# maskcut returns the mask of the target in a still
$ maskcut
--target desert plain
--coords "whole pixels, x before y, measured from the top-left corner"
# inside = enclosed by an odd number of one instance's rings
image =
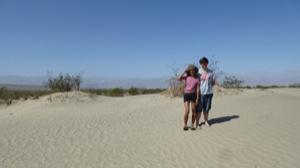
[[[146,168],[151,167],[160,168],[194,168],[198,167],[219,168],[295,168],[300,166],[300,89],[288,88],[279,88],[266,90],[250,89],[236,91],[228,90],[219,90],[214,93],[213,103],[209,118],[210,128],[203,125],[196,130],[183,131],[183,116],[184,110],[182,98],[172,98],[162,94],[156,94],[120,97],[110,97],[91,95],[81,92],[58,93],[41,97],[36,100],[19,101],[9,106],[0,106],[0,168],[120,168]],[[203,115],[200,120],[203,122]]]

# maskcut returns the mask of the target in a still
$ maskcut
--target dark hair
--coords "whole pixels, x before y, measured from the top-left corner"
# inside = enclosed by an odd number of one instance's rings
[[[205,57],[204,57],[200,59],[199,62],[201,64],[205,63],[208,64],[209,62],[207,58]]]

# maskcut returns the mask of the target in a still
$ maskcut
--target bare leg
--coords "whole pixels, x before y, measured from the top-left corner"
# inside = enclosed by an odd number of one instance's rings
[[[185,109],[184,118],[184,126],[187,126],[188,119],[189,113],[189,107],[190,103],[188,102],[184,102]]]
[[[201,112],[197,112],[196,115],[196,127],[200,126],[199,125],[199,121],[201,116]]]
[[[210,126],[208,122],[208,112],[204,112],[205,125],[208,126]]]
[[[191,128],[193,129],[196,127],[194,125],[196,117],[196,106],[195,102],[193,102],[191,103],[192,109],[192,121]]]

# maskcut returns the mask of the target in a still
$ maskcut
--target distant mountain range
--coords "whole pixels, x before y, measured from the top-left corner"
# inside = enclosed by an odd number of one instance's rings
[[[97,77],[83,77],[82,88],[113,88],[118,87],[126,89],[131,87],[146,88],[167,88],[168,86],[166,81],[170,77],[146,78],[125,78],[127,77],[119,78]],[[243,85],[245,86],[268,85],[266,86],[275,85],[282,86],[286,86],[291,84],[300,83],[300,70],[296,70],[294,71],[288,71],[280,73],[262,72],[252,72],[241,74],[231,74],[234,76],[245,81]],[[43,88],[42,86],[44,81],[47,81],[47,77],[37,77],[33,76],[29,77],[23,76],[0,76],[0,87],[5,85],[9,85],[14,86],[14,88],[18,87],[24,88],[24,87],[29,89],[33,86]],[[220,84],[222,81],[220,78]]]
[[[151,78],[147,79],[141,78],[118,78],[98,77],[83,77],[82,79],[83,81],[81,87],[84,88],[114,88],[118,87],[126,89],[131,87],[146,88],[166,88],[168,87],[166,81],[169,77]],[[36,86],[41,87],[43,84],[43,82],[47,81],[47,77],[35,77],[15,76],[0,76],[0,87],[6,85],[6,86],[10,85],[14,87],[20,86],[18,87],[24,86],[30,88],[30,86]]]
[[[239,74],[235,75],[237,78],[242,79],[246,82],[243,85],[253,86],[260,85],[272,86],[270,85],[286,86],[297,83],[299,84],[300,82],[300,70],[297,70],[293,71],[287,71],[279,73],[265,72],[261,72],[255,71],[257,72],[251,72],[243,74]]]

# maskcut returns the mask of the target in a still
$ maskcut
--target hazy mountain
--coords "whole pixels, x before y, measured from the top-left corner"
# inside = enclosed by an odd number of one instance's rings
[[[169,77],[152,78],[148,79],[140,78],[119,78],[97,77],[83,77],[82,89],[83,88],[113,88],[117,87],[124,88],[124,89],[132,87],[147,88],[167,88],[167,84],[166,81]],[[47,81],[47,77],[34,77],[14,76],[0,76],[0,87],[8,84],[13,86],[15,87],[18,85],[34,86],[38,86],[38,87],[42,86],[44,81]],[[22,86],[17,86],[20,87]]]
[[[36,85],[40,86],[44,83],[42,82],[47,80],[47,77],[42,77],[32,76],[28,77],[30,76],[0,76],[0,84],[7,84],[24,85]]]
[[[150,78],[149,79],[143,78],[119,78],[97,77],[83,77],[82,88],[113,88],[118,87],[126,89],[131,87],[146,88],[168,88],[166,81],[170,77],[166,77]],[[291,84],[300,83],[300,70],[293,71],[288,71],[280,73],[264,72],[252,72],[241,74],[232,74],[239,79],[242,79],[246,82],[242,85],[256,86],[257,85],[282,85],[286,86]],[[19,85],[28,85],[24,87],[35,86],[40,87],[44,84],[42,83],[47,80],[47,77],[35,77],[13,76],[0,76],[0,88],[4,84],[10,84],[18,86]]]
[[[277,85],[286,86],[291,84],[300,83],[300,70],[298,70],[293,71],[288,71],[280,73],[264,72],[258,72],[260,71],[246,73],[244,74],[237,74],[233,76],[235,76],[240,79],[242,79],[246,82],[242,85],[256,86],[257,85]]]

